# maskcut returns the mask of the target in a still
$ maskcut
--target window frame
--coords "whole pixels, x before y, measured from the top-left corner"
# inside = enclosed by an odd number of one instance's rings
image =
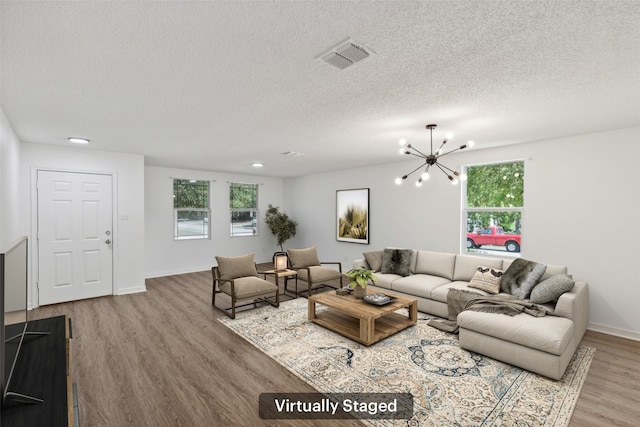
[[[173,241],[198,240],[211,240],[211,181],[198,179],[184,178],[172,178],[173,213]],[[206,183],[207,194],[206,207],[202,208],[188,207],[176,207],[176,181],[188,181],[191,183]],[[202,227],[204,233],[189,235],[179,235],[180,212],[201,212],[206,214],[206,217],[201,221],[207,225]]]
[[[260,235],[259,218],[259,210],[260,184],[256,183],[236,182],[229,182],[229,226],[230,238],[245,237],[254,237]],[[251,186],[255,187],[255,208],[236,208],[232,207],[232,198],[233,194],[232,187],[235,186]],[[234,214],[238,214],[240,213],[249,213],[252,222],[253,223],[249,226],[253,228],[252,232],[248,233],[234,234],[234,223],[233,218]]]
[[[462,207],[461,212],[461,232],[460,253],[464,255],[499,256],[503,256],[516,258],[521,257],[522,247],[522,226],[524,222],[525,200],[524,182],[522,188],[522,206],[512,207],[469,207],[467,203],[468,197],[468,179],[464,179],[461,188],[461,203]],[[519,251],[513,252],[491,249],[474,248],[470,250],[467,246],[467,233],[474,230],[469,230],[469,213],[491,213],[493,212],[500,213],[509,213],[507,212],[519,213],[519,229],[521,238]],[[524,180],[526,163],[525,159],[513,159],[500,161],[471,164],[462,166],[462,173],[467,177],[469,168],[496,165],[516,163],[522,163],[522,179]],[[483,229],[490,227],[485,225]],[[499,233],[502,235],[510,233]]]

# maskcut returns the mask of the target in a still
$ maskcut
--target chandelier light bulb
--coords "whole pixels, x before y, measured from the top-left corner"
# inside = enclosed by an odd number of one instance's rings
[[[445,136],[446,140],[452,139],[454,135],[452,132],[448,132]]]
[[[395,179],[395,183],[398,185],[401,185],[403,181],[402,178],[398,177]]]
[[[428,180],[430,177],[429,173],[425,171],[421,176],[421,179],[424,181]]]
[[[420,177],[416,182],[416,184],[415,182],[416,187],[421,187],[422,185],[422,180]]]
[[[466,145],[468,146],[466,147],[472,148],[475,144],[476,143],[472,140],[469,140]]]
[[[464,181],[463,182],[467,180],[467,175],[465,173],[461,173],[459,176],[460,181]]]
[[[401,146],[406,146],[407,142],[405,138],[402,138],[398,141]]]
[[[403,155],[408,152],[406,150],[405,148],[400,148],[399,152],[402,156]]]

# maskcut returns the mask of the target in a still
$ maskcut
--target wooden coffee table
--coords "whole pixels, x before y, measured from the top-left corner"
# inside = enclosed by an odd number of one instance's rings
[[[368,289],[368,294],[381,292],[397,299],[390,303],[383,306],[378,306],[367,303],[350,295],[341,296],[332,291],[316,294],[308,298],[308,318],[315,323],[353,340],[368,346],[381,340],[397,332],[415,324],[417,320],[417,301],[386,291]],[[316,303],[328,307],[326,311],[316,312]],[[408,308],[408,316],[394,312],[402,308]]]

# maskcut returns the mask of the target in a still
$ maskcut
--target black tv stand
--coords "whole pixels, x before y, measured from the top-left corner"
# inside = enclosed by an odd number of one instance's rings
[[[8,325],[6,329],[6,336],[11,336],[6,346],[16,348],[20,340],[24,340],[24,345],[15,363],[13,378],[9,386],[2,406],[1,421],[2,427],[40,426],[63,427],[72,427],[75,423],[73,384],[69,375],[68,348],[71,335],[70,328],[70,321],[65,315],[51,318],[30,321],[26,324]]]
[[[5,339],[5,343],[9,343],[13,341],[19,340],[17,348],[12,361],[7,380],[5,382],[6,386],[6,390],[3,391],[3,405],[9,405],[13,403],[42,403],[43,399],[16,392],[11,390],[12,384],[15,382],[13,378],[17,361],[20,357],[21,352],[25,351],[23,347],[24,346],[26,337],[34,337],[38,338],[44,336],[49,335],[49,332],[27,331],[28,323],[24,323],[24,326],[22,332],[7,339]]]
[[[22,334],[19,334],[9,338],[5,340],[5,343],[7,343],[23,336],[36,336],[38,337],[51,334],[48,332],[42,332],[30,331],[26,331]]]

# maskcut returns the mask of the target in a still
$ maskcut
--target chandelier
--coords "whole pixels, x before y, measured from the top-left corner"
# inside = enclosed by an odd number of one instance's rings
[[[425,127],[430,130],[431,143],[430,154],[425,154],[420,151],[407,142],[403,137],[399,142],[402,146],[399,153],[419,157],[425,161],[415,169],[401,177],[396,178],[395,182],[399,185],[412,174],[425,166],[424,171],[417,180],[415,185],[419,187],[422,186],[422,183],[430,178],[429,170],[432,166],[437,168],[445,174],[452,184],[457,184],[460,179],[465,180],[466,176],[440,163],[440,158],[450,153],[470,147],[474,145],[473,141],[470,141],[466,144],[460,146],[448,152],[443,152],[444,145],[454,136],[448,133],[438,149],[434,153],[433,148],[433,129],[438,126],[435,124],[429,124]]]

